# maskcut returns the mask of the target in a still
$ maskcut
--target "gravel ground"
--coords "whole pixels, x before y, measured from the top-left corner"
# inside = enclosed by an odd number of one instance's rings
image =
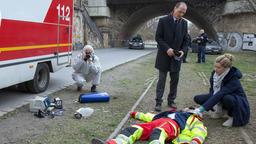
[[[256,120],[255,109],[256,101],[255,96],[250,95],[248,98],[250,102],[251,110],[252,114],[251,118],[251,122],[245,127],[233,128],[228,128],[222,127],[222,123],[228,118],[216,119],[210,119],[208,112],[204,116],[204,122],[208,129],[208,136],[205,143],[208,144],[246,144],[243,138],[241,133],[241,129],[243,129],[255,143],[255,139]],[[190,59],[194,59],[189,63],[182,65],[181,75],[178,90],[178,94],[176,102],[179,110],[185,107],[196,106],[193,101],[193,97],[197,94],[206,93],[208,92],[208,86],[205,86],[202,80],[197,73],[200,69],[198,64],[195,63],[195,55],[192,55]],[[150,90],[143,100],[141,104],[137,107],[137,111],[148,112],[154,112],[155,100],[155,96],[156,82]],[[169,87],[169,80],[167,80],[166,90],[165,92],[163,106],[163,110],[168,110],[167,103],[167,98]],[[139,122],[134,120],[130,120],[125,126]],[[139,143],[147,143],[145,142],[136,142]],[[214,55],[210,57],[215,57]]]
[[[76,87],[72,86],[51,95],[51,97],[60,97],[64,102],[64,107],[65,111],[63,116],[57,117],[53,119],[46,118],[42,119],[35,118],[32,114],[28,112],[28,106],[23,107],[4,117],[0,118],[0,143],[6,144],[8,143],[31,144],[47,143],[50,144],[71,144],[78,144],[82,143],[89,144],[92,137],[96,137],[106,139],[114,130],[118,124],[136,101],[147,86],[149,79],[158,74],[154,68],[155,54],[152,54],[136,61],[115,68],[104,73],[102,77],[102,84],[99,88],[99,90],[108,92],[111,96],[111,100],[109,103],[91,104],[80,104],[75,102],[77,99],[80,93],[75,91]],[[208,144],[244,144],[245,142],[240,132],[242,128],[256,144],[254,137],[256,136],[256,117],[255,112],[256,98],[256,94],[254,82],[248,82],[243,79],[242,82],[245,86],[245,90],[249,93],[248,98],[250,102],[252,115],[251,116],[251,121],[247,126],[238,128],[225,128],[220,125],[227,119],[225,118],[216,120],[212,119],[206,114],[204,117],[204,121],[209,133],[205,143]],[[193,100],[194,95],[208,92],[208,86],[205,86],[202,80],[196,72],[203,71],[208,76],[209,69],[212,68],[212,62],[207,62],[205,66],[196,64],[195,61],[195,55],[190,55],[190,63],[183,64],[182,67],[178,92],[177,101],[178,109],[191,106],[196,106]],[[137,111],[148,112],[153,112],[155,104],[155,97],[156,81],[137,108]],[[95,109],[94,113],[89,119],[77,120],[73,118],[74,111],[81,107],[91,107]],[[163,106],[163,110],[168,110],[166,98],[167,94],[168,94],[169,82],[167,82]],[[241,63],[243,72],[249,71],[250,75],[255,71],[247,68],[254,67],[249,65],[245,67],[243,63]],[[134,120],[130,120],[124,125],[126,126],[139,122]],[[207,58],[211,61],[217,56],[208,56]],[[88,84],[84,92],[91,87]],[[243,55],[238,58],[243,59]]]
[[[20,144],[89,144],[91,139],[95,137],[106,139],[114,130],[116,126],[126,114],[147,86],[146,84],[149,78],[152,78],[156,72],[153,68],[154,54],[152,54],[132,62],[115,68],[111,70],[104,72],[102,76],[102,83],[99,88],[100,91],[105,91],[109,93],[111,97],[110,103],[81,104],[76,102],[80,93],[76,91],[76,86],[71,86],[65,89],[50,95],[50,97],[60,97],[63,101],[65,111],[63,116],[58,116],[53,119],[47,118],[39,119],[33,116],[28,110],[28,106],[25,106],[5,116],[0,118],[0,144],[12,144],[10,143]],[[92,116],[87,119],[78,120],[73,118],[73,115],[76,110],[82,107],[92,107],[95,111]],[[87,93],[91,85],[87,85],[84,89],[83,93]]]

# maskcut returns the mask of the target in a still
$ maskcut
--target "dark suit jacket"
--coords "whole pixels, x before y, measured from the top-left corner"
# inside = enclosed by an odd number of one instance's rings
[[[197,42],[199,46],[206,46],[206,45],[208,41],[208,37],[206,33],[201,34],[199,37],[198,35],[197,41],[199,42]]]
[[[175,31],[175,23],[172,15],[169,15],[162,18],[160,18],[157,29],[155,38],[158,44],[158,50],[156,59],[155,68],[159,69],[161,71],[179,72],[180,71],[181,61],[175,60],[174,57],[169,57],[167,53],[168,48],[172,48],[175,50],[183,51],[183,52],[187,51],[188,40],[187,33],[188,29],[187,25],[187,21],[183,19],[181,19],[177,25]]]

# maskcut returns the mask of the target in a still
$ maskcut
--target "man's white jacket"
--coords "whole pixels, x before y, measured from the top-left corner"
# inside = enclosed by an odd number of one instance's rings
[[[84,76],[88,75],[89,74],[96,74],[100,72],[101,72],[101,65],[99,61],[99,58],[95,55],[93,54],[91,58],[86,61],[84,61],[84,59],[85,55],[82,53],[78,55],[73,61],[73,62],[72,66],[75,71],[75,73],[79,73],[83,75]]]

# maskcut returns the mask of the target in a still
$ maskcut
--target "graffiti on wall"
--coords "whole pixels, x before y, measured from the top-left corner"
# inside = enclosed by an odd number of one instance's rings
[[[237,52],[241,50],[242,44],[242,35],[241,37],[240,33],[235,33],[235,32],[233,33],[218,33],[219,39],[219,41],[221,45],[224,49],[224,50],[233,52]]]
[[[77,13],[73,20],[73,41],[74,49],[81,49],[79,48],[83,47],[84,43],[84,30],[82,20],[81,18]]]
[[[245,50],[249,50],[256,51],[256,34],[244,34],[243,37],[243,48],[241,49]]]
[[[241,34],[236,32],[233,32],[229,33],[218,33],[219,41],[221,45],[224,49],[225,51],[234,52],[238,52],[242,50],[251,50],[256,51],[256,34]]]
[[[88,44],[93,46],[95,48],[99,48],[100,46],[100,42],[97,36],[97,34],[90,29],[88,27]]]

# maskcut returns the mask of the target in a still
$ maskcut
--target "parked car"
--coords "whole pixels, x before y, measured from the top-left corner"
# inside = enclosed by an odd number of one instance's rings
[[[145,47],[145,45],[141,37],[133,37],[132,40],[129,41],[129,45],[128,48],[131,49],[144,49]]]
[[[223,53],[223,49],[221,45],[217,42],[213,40],[209,40],[206,45],[206,54],[221,54]],[[194,41],[193,39],[191,47],[192,49],[192,53],[197,53],[198,51],[198,46],[195,39]]]

